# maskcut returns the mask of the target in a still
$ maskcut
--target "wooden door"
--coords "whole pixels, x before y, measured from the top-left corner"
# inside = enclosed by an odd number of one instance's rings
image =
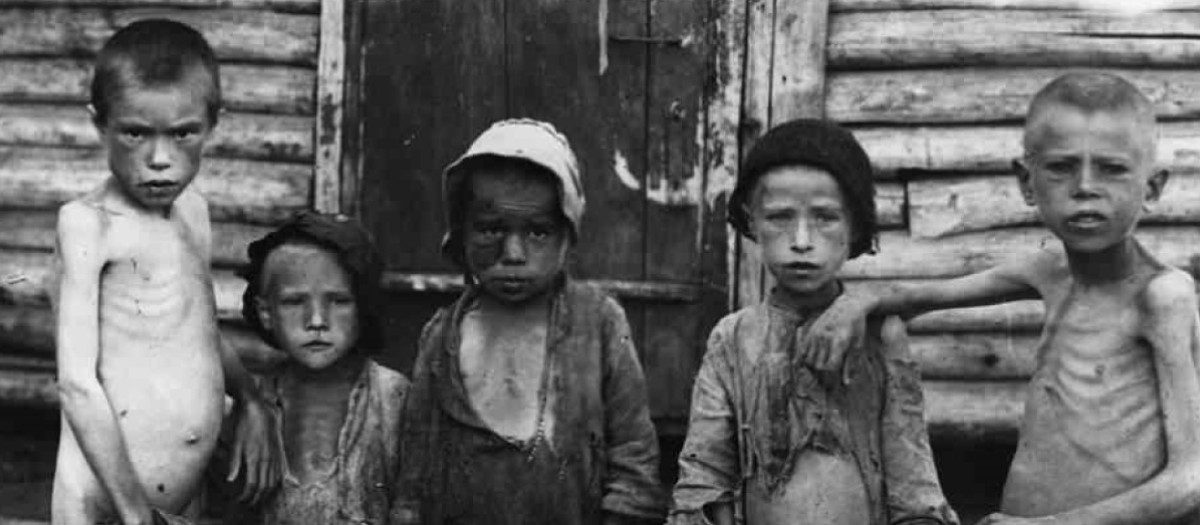
[[[647,375],[653,416],[667,430],[681,430],[686,418],[692,378],[699,365],[708,331],[726,308],[724,197],[710,201],[705,167],[705,99],[710,77],[707,3],[690,0],[551,0],[512,2],[501,0],[441,0],[424,2],[368,1],[355,7],[361,59],[350,71],[357,80],[360,174],[356,211],[377,238],[387,261],[386,285],[391,292],[389,334],[396,350],[384,360],[406,372],[414,355],[419,330],[436,307],[451,302],[462,286],[454,268],[440,256],[439,245],[444,229],[440,174],[491,122],[508,117],[528,117],[550,121],[568,137],[581,161],[588,206],[569,270],[575,278],[597,282],[621,300],[629,317]]]

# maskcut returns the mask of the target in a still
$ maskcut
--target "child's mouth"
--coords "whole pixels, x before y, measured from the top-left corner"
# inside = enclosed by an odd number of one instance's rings
[[[1072,227],[1082,229],[1088,229],[1095,228],[1105,223],[1107,219],[1101,214],[1094,212],[1081,212],[1069,216],[1067,222]]]

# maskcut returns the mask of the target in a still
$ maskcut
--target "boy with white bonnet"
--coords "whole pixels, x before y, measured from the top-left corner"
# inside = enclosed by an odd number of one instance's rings
[[[564,267],[571,248],[578,240],[585,203],[578,162],[566,138],[548,123],[525,119],[499,121],[477,138],[467,152],[443,172],[448,231],[442,245],[444,254],[464,271],[467,289],[454,304],[437,312],[424,328],[403,423],[399,496],[393,506],[392,523],[520,525],[618,524],[661,521],[665,509],[657,479],[658,447],[648,408],[644,378],[622,306],[602,292],[568,278]]]

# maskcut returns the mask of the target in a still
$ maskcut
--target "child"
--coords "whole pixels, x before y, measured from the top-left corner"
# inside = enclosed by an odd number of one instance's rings
[[[836,275],[845,261],[872,250],[876,227],[871,164],[851,133],[826,121],[801,119],[773,128],[749,151],[729,203],[729,221],[738,232],[760,244],[765,264],[778,283],[764,302],[728,315],[714,328],[695,385],[687,439],[679,459],[680,477],[675,489],[672,524],[732,524],[738,514],[750,525],[805,523],[862,525],[958,523],[941,493],[926,435],[918,374],[908,353],[903,324],[895,318],[872,326],[865,348],[855,352],[843,378],[821,375],[797,363],[792,349],[797,338],[804,339],[808,325],[843,291]]]
[[[1188,275],[1155,259],[1132,235],[1144,205],[1159,198],[1167,178],[1166,171],[1154,171],[1156,132],[1154,109],[1145,96],[1123,78],[1103,73],[1070,73],[1051,82],[1033,98],[1025,123],[1023,160],[1017,163],[1020,187],[1027,204],[1036,205],[1043,222],[1062,243],[1062,250],[1044,250],[1021,262],[951,280],[880,290],[865,297],[849,298],[826,314],[819,339],[806,352],[806,358],[827,367],[835,366],[851,328],[869,312],[911,314],[931,310],[1041,297],[1046,307],[1046,321],[1037,351],[1038,364],[1030,385],[1016,453],[1005,486],[999,513],[985,518],[984,523],[1106,524],[1111,523],[1197,523],[1196,505],[1200,500],[1200,391],[1196,363],[1200,337],[1194,283]]]
[[[210,269],[211,235],[206,201],[189,186],[198,171],[202,147],[216,124],[220,105],[219,77],[213,52],[200,34],[184,24],[161,20],[137,21],[117,32],[100,50],[93,82],[90,108],[113,175],[90,194],[63,205],[58,214],[57,235],[58,286],[55,298],[59,392],[64,415],[52,499],[52,519],[55,524],[93,524],[104,521],[144,525],[163,518],[159,512],[195,514],[199,505],[193,505],[225,412],[222,384],[236,400],[239,419],[231,479],[244,474],[245,496],[253,500],[272,487],[277,476],[276,453],[271,448],[269,415],[236,355],[222,343],[217,329]]]
[[[265,397],[283,418],[280,427],[284,453],[283,480],[277,493],[263,505],[259,522],[266,524],[386,524],[398,455],[398,434],[402,402],[409,382],[402,374],[380,366],[368,357],[383,346],[378,319],[380,262],[367,233],[346,217],[305,213],[248,247],[250,263],[243,275],[249,283],[243,297],[243,317],[258,331],[265,342],[286,352],[292,359],[263,378]]]
[[[623,310],[616,301],[567,277],[564,267],[571,245],[577,242],[584,203],[578,165],[567,140],[547,123],[523,119],[498,122],[477,138],[465,155],[445,170],[444,188],[449,228],[442,247],[449,258],[465,270],[469,287],[455,304],[436,313],[423,330],[404,425],[404,476],[392,523],[520,525],[590,525],[628,523],[661,518],[657,441],[648,410],[644,380]]]

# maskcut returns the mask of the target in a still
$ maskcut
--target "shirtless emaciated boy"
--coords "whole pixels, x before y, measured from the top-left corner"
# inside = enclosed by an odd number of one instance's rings
[[[1168,178],[1165,171],[1154,171],[1156,133],[1153,106],[1135,87],[1117,76],[1099,73],[1072,73],[1054,80],[1035,96],[1025,121],[1024,158],[1017,163],[1021,191],[1028,204],[1037,206],[1043,222],[1062,243],[1062,250],[1043,250],[1024,261],[947,281],[879,289],[865,297],[847,298],[826,314],[804,352],[806,360],[827,369],[836,368],[842,351],[868,313],[910,315],[936,309],[989,304],[1025,298],[1042,298],[1046,307],[1045,325],[1037,350],[1037,367],[1028,390],[1018,446],[1006,483],[999,513],[985,518],[984,523],[1108,524],[1113,523],[1200,523],[1195,509],[1200,500],[1200,383],[1197,370],[1200,330],[1193,280],[1189,275],[1158,261],[1132,235],[1145,204],[1158,198]]]
[[[55,299],[59,390],[64,416],[52,500],[52,522],[65,525],[102,523],[147,524],[162,521],[162,513],[197,515],[195,501],[224,416],[224,390],[234,397],[240,417],[232,477],[243,475],[246,497],[256,498],[273,484],[278,474],[267,413],[238,357],[221,341],[217,326],[210,268],[211,234],[206,200],[189,187],[199,168],[201,151],[217,120],[220,104],[219,79],[214,55],[201,35],[183,23],[149,19],[124,27],[105,44],[97,59],[90,108],[113,175],[92,192],[60,208],[57,229],[58,290]]]

